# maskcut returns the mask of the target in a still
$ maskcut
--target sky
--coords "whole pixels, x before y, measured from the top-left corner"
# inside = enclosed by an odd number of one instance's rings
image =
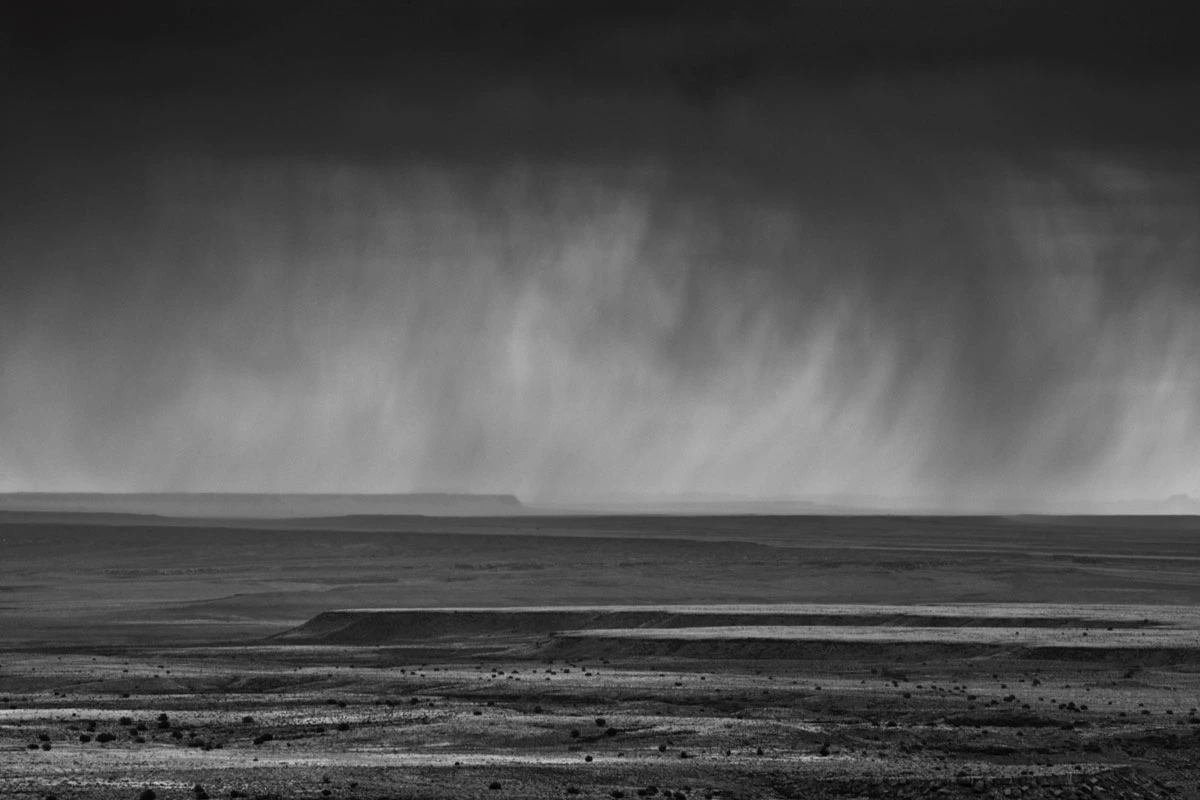
[[[0,491],[502,492],[541,502],[631,495],[874,496],[1013,510],[1049,501],[1091,504],[1200,492],[1200,105],[1200,72],[1184,30],[1153,2],[1077,3],[820,0],[754,3],[447,0],[439,3],[183,2],[90,4],[58,0],[21,6],[0,45],[5,119],[0,140]]]

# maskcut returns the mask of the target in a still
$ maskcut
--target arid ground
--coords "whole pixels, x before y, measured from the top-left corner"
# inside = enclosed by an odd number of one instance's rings
[[[1200,797],[1200,522],[1195,518],[637,517],[355,518],[203,522],[111,515],[9,513],[0,518],[0,797],[25,798],[513,798],[695,798],[947,797],[1095,799]]]

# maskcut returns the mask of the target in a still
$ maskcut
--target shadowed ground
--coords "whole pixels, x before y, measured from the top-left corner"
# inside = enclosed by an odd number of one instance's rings
[[[337,608],[728,603],[1084,603],[1191,604],[1200,601],[1200,531],[1195,517],[1095,518],[722,517],[349,518],[305,521],[193,522],[148,517],[72,518],[17,515],[21,522],[0,523],[0,636],[5,641],[161,642],[253,638],[289,629],[322,612]]]

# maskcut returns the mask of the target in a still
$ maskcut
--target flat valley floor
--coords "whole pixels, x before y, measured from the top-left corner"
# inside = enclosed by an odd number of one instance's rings
[[[0,797],[25,798],[663,798],[977,797],[982,798],[1200,798],[1200,522],[1197,518],[721,517],[344,518],[324,520],[199,522],[124,516],[8,513],[0,517]]]

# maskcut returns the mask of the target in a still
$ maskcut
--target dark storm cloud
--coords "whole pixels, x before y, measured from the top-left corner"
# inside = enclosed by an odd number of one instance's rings
[[[1055,493],[1087,499],[1196,490],[1197,294],[1198,219],[1195,78],[1178,31],[1146,6],[911,4],[575,4],[478,3],[357,5],[220,3],[90,7],[57,17],[52,4],[31,6],[9,34],[6,137],[0,347],[0,483],[15,488],[348,490],[469,489],[549,496],[617,491],[860,492],[1016,501]]]

